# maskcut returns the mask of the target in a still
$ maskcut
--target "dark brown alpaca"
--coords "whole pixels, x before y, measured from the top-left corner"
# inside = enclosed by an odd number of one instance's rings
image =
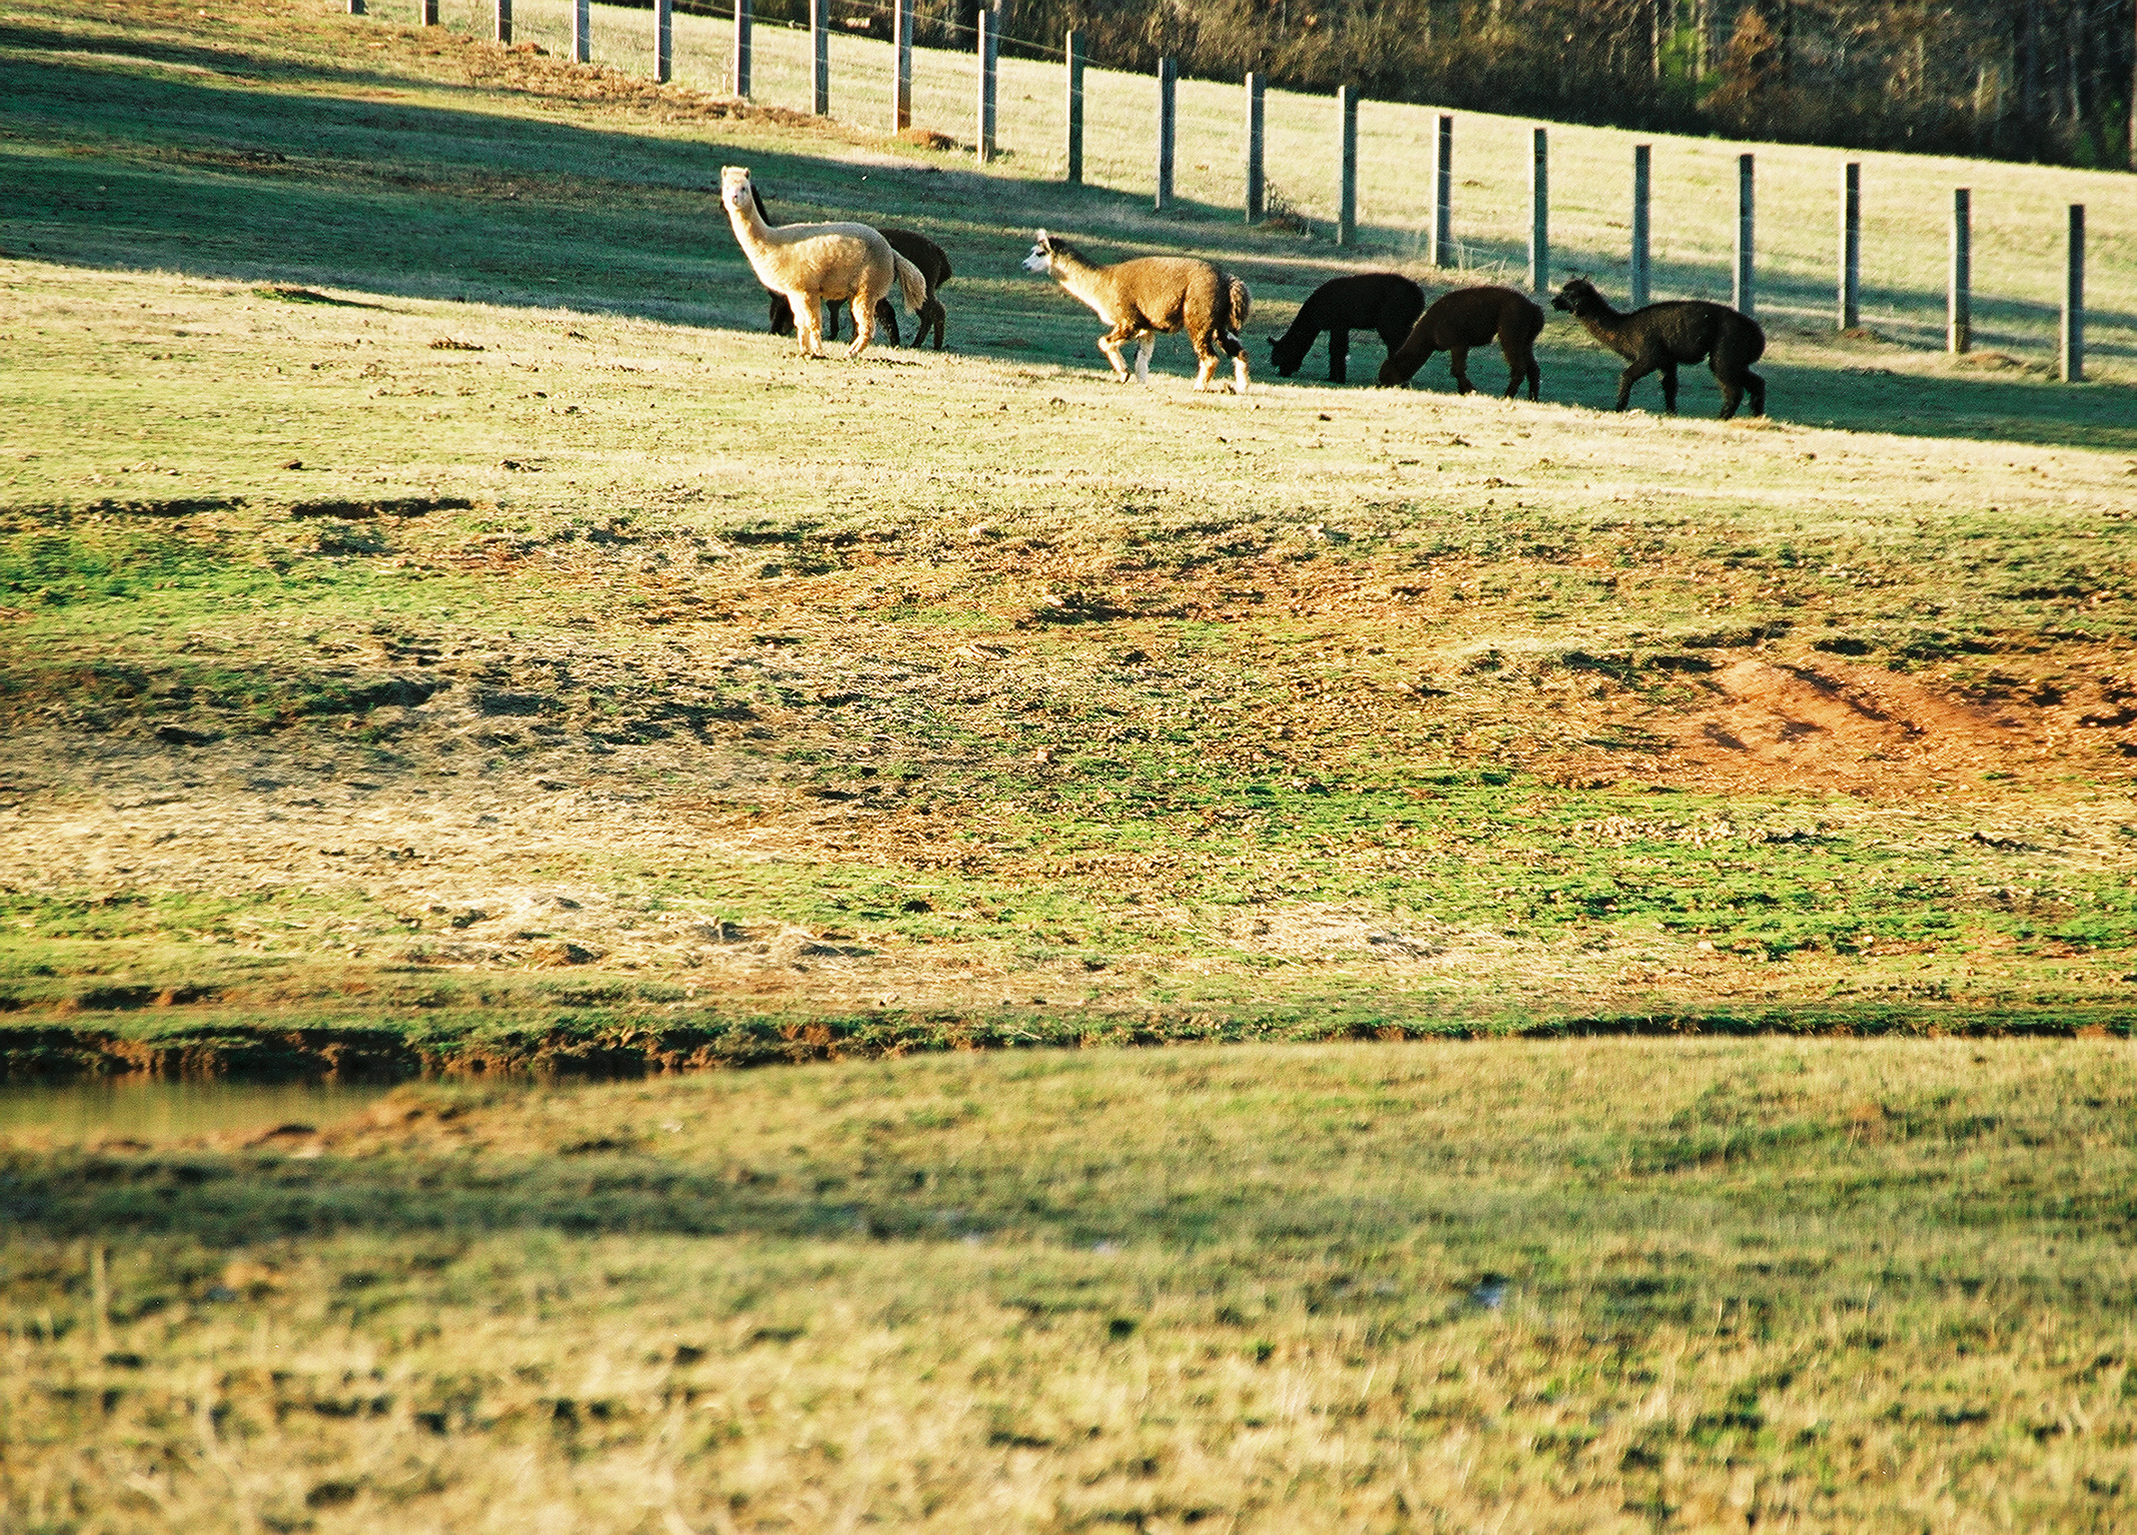
[[[881,227],[880,232],[893,250],[917,267],[925,280],[927,296],[919,314],[919,326],[910,344],[915,347],[922,345],[932,327],[936,350],[943,349],[946,312],[935,293],[954,274],[940,245],[914,231]],[[769,327],[773,335],[792,335],[794,327],[791,305],[782,294],[770,293]],[[902,344],[898,322],[887,297],[877,302],[875,313],[877,323],[888,328],[892,345]],[[827,304],[824,333],[827,340],[837,341],[843,307]],[[757,210],[767,223],[772,222],[760,193],[753,187]]]
[[[1539,398],[1540,372],[1532,347],[1546,320],[1545,312],[1538,305],[1516,290],[1494,286],[1478,286],[1449,292],[1432,304],[1382,366],[1378,381],[1383,387],[1404,385],[1436,350],[1448,351],[1459,394],[1475,389],[1465,370],[1468,351],[1497,339],[1511,372],[1505,396],[1513,399],[1525,379],[1530,400]]]
[[[1766,338],[1756,322],[1733,308],[1712,301],[1684,300],[1652,304],[1626,315],[1613,309],[1587,278],[1572,278],[1553,300],[1553,308],[1572,313],[1594,338],[1629,362],[1619,378],[1615,410],[1625,410],[1633,383],[1650,372],[1659,371],[1667,412],[1676,413],[1678,364],[1708,360],[1721,389],[1723,404],[1719,419],[1730,420],[1748,391],[1753,416],[1763,415],[1765,383],[1749,366],[1762,355]]]

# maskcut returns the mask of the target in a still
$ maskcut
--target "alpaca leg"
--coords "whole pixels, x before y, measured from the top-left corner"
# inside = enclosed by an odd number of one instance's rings
[[[1536,402],[1540,397],[1540,366],[1531,351],[1528,358],[1525,371],[1529,399]]]
[[[1533,366],[1533,359],[1527,348],[1502,335],[1501,348],[1509,368],[1509,380],[1505,395],[1507,399],[1516,398],[1522,383]]]
[[[1451,371],[1458,385],[1458,394],[1463,395],[1474,391],[1474,387],[1466,371],[1466,363],[1469,347],[1459,345],[1450,348]]]
[[[1678,376],[1676,363],[1672,361],[1664,361],[1660,368],[1661,383],[1664,395],[1667,413],[1674,415],[1677,411]]]
[[[857,358],[863,354],[872,340],[875,327],[875,305],[878,295],[864,283],[853,296],[850,305],[855,323],[856,337],[844,355],[849,359]]]
[[[1653,364],[1635,361],[1626,367],[1619,376],[1617,397],[1614,409],[1620,412],[1626,410],[1633,385],[1653,369]]]
[[[1231,358],[1234,369],[1234,394],[1243,395],[1247,392],[1249,382],[1246,349],[1236,337],[1223,331],[1218,331],[1218,339],[1223,349]]]
[[[1138,382],[1147,385],[1149,381],[1149,368],[1155,345],[1155,333],[1147,330],[1141,333],[1138,339],[1138,350],[1135,365],[1135,375]]]
[[[839,338],[841,327],[841,306],[834,301],[826,300],[823,304],[823,335],[826,340],[836,342]]]
[[[1330,382],[1341,385],[1347,382],[1347,360],[1349,333],[1347,329],[1337,328],[1329,331],[1329,344]]]
[[[1197,346],[1197,370],[1194,388],[1196,392],[1203,392],[1207,390],[1209,383],[1214,374],[1218,359],[1217,354]]]
[[[1116,375],[1117,381],[1125,383],[1129,377],[1129,371],[1118,339],[1109,333],[1100,337],[1097,344],[1110,363]]]
[[[894,310],[888,298],[878,300],[875,309],[875,324],[888,328],[891,345],[902,345],[900,331]]]
[[[944,346],[944,326],[946,318],[946,310],[939,300],[931,296],[924,307],[922,315],[922,329],[921,336],[925,336],[929,327],[932,326],[935,350],[940,351]],[[914,344],[917,348],[921,344],[920,337],[916,337]]]
[[[788,296],[790,312],[801,353],[806,356],[821,355],[821,333],[816,302],[813,297],[802,294],[792,294]]]
[[[1389,383],[1389,366],[1408,334],[1408,328],[1394,331],[1382,329],[1379,333],[1384,345],[1386,356],[1378,381],[1383,386]]]
[[[775,336],[786,336],[794,333],[794,325],[790,303],[785,295],[777,293],[769,293],[769,331]]]
[[[1746,369],[1744,375],[1744,382],[1750,393],[1751,405],[1751,414],[1756,417],[1765,415],[1765,385],[1762,377]]]

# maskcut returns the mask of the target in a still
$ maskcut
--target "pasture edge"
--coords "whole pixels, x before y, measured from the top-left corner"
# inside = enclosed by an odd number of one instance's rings
[[[603,1078],[970,1050],[1148,1047],[1204,1043],[1468,1040],[1597,1037],[2091,1037],[2137,1033],[2126,1005],[2081,999],[2042,1003],[1882,1003],[1550,1013],[1528,1008],[1489,1016],[1434,1015],[1418,1010],[1334,1005],[1242,1012],[1165,1009],[1108,1015],[1068,1009],[1008,1009],[985,1013],[886,1010],[808,1016],[699,1010],[650,1020],[616,1008],[564,1009],[530,1020],[525,1012],[474,1011],[405,1021],[217,1012],[186,1018],[83,1014],[71,1019],[0,1023],[0,1080],[127,1076],[263,1081],[311,1079],[382,1081],[504,1073]]]

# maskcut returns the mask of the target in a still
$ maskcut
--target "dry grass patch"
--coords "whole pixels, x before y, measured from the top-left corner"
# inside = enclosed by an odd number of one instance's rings
[[[841,1519],[941,1530],[1141,1528],[1349,1529],[1361,1521],[1564,1530],[1764,1527],[1789,1521],[1873,1531],[1994,1523],[2104,1531],[2129,1518],[2128,1066],[2124,1044],[1756,1042],[1003,1055],[758,1073],[552,1093],[407,1091],[346,1126],[223,1143],[6,1151],[7,1519],[43,1529],[403,1528],[790,1529]]]

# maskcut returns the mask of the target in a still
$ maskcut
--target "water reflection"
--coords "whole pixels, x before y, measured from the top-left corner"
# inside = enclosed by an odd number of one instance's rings
[[[325,1083],[271,1084],[124,1078],[42,1085],[0,1084],[0,1138],[29,1137],[69,1140],[119,1136],[150,1142],[294,1123],[320,1127],[361,1112],[391,1089],[380,1085]]]

